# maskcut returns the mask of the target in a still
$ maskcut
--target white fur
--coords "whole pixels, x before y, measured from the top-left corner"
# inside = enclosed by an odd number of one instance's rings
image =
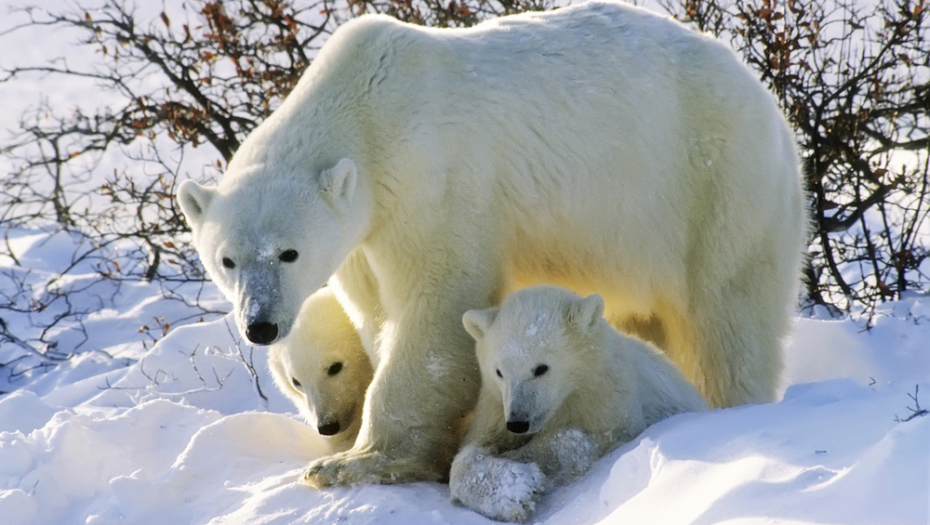
[[[281,341],[272,345],[269,350],[269,366],[277,386],[297,407],[308,423],[319,429],[338,429],[335,434],[326,434],[332,452],[345,451],[353,446],[360,430],[365,393],[373,377],[373,371],[369,358],[353,325],[343,310],[331,289],[325,287],[306,300],[289,335]]]
[[[453,475],[450,481],[450,487],[456,500],[468,507],[496,520],[525,522],[534,512],[537,497],[544,493],[546,477],[535,463],[523,463],[489,455],[487,452],[473,446],[466,446],[456,457],[453,463]]]
[[[509,291],[542,281],[561,285],[581,294],[602,293],[610,323],[656,342],[715,407],[773,400],[781,366],[780,346],[796,296],[805,220],[798,162],[791,133],[772,97],[729,49],[672,21],[622,3],[593,2],[554,11],[501,18],[470,29],[426,29],[376,15],[357,18],[336,31],[283,105],[241,145],[218,188],[182,183],[177,193],[206,269],[235,305],[241,331],[258,324],[276,327],[275,338],[287,335],[303,300],[328,281],[360,332],[376,370],[356,448],[312,465],[307,479],[312,485],[444,478],[457,446],[461,419],[475,403],[480,381],[470,342],[459,321],[465,310],[492,306]],[[281,259],[287,249],[300,253],[292,263]],[[236,263],[233,269],[222,266],[224,256]]]
[[[474,338],[483,381],[479,402],[462,451],[456,457],[451,468],[450,489],[453,498],[491,518],[510,521],[525,521],[530,516],[539,495],[552,486],[564,484],[586,472],[594,462],[617,445],[629,441],[653,423],[680,412],[705,410],[707,406],[699,393],[659,351],[647,343],[620,334],[602,318],[604,303],[598,294],[584,299],[561,288],[539,286],[525,289],[508,296],[499,308],[468,311],[463,317],[464,326]],[[538,481],[516,485],[533,487],[514,492],[514,472],[526,472],[538,468],[545,478],[524,475],[518,479]],[[509,430],[509,424],[527,422],[526,432]]]

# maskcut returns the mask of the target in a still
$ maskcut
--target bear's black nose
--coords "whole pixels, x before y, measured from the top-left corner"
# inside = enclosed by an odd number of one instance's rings
[[[318,426],[318,432],[322,435],[327,436],[331,436],[337,434],[340,430],[340,426],[339,422],[332,422],[330,423],[322,424]]]
[[[518,434],[522,434],[526,433],[529,429],[529,422],[525,421],[507,421],[506,426],[507,430],[513,433]]]
[[[246,335],[250,342],[261,345],[267,345],[273,342],[276,338],[278,334],[278,329],[276,324],[265,322],[258,322],[249,325],[246,330]]]

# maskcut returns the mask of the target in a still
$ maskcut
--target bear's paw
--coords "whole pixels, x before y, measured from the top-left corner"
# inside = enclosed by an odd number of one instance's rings
[[[495,520],[517,522],[525,522],[530,518],[535,508],[536,499],[544,492],[546,477],[535,463],[522,463],[488,455],[472,450],[457,458],[450,480],[450,491],[453,498],[469,508]]]
[[[407,457],[398,461],[378,451],[352,449],[341,453],[318,459],[310,463],[301,481],[314,488],[324,488],[332,486],[352,486],[364,484],[389,484],[416,481],[444,481],[445,475],[426,462],[419,462]]]

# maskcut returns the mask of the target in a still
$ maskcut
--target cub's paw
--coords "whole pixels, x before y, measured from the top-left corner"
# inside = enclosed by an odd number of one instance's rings
[[[484,454],[473,448],[469,450],[463,450],[454,462],[450,479],[450,491],[454,499],[459,501],[465,506],[490,518],[503,521],[525,522],[530,518],[535,508],[535,501],[544,491],[546,481],[545,476],[535,463],[522,463]]]

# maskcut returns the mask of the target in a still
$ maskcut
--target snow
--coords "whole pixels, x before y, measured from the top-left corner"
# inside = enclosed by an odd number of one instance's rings
[[[83,261],[55,289],[75,289],[73,308],[83,312],[84,331],[72,325],[60,325],[44,337],[79,353],[50,369],[29,369],[36,361],[30,357],[11,362],[23,349],[5,340],[0,346],[0,522],[4,525],[141,524],[428,524],[465,525],[494,523],[452,501],[448,486],[436,482],[313,489],[298,482],[304,467],[328,448],[324,440],[295,413],[293,405],[275,388],[268,371],[266,350],[242,342],[231,316],[205,315],[170,295],[196,296],[214,312],[230,308],[212,285],[180,285],[167,291],[154,283],[100,281],[91,261]],[[540,498],[531,522],[546,524],[866,524],[925,525],[930,523],[930,417],[911,417],[917,405],[930,407],[930,296],[915,295],[882,306],[868,332],[863,321],[799,317],[787,349],[779,402],[676,416],[648,428],[642,435],[599,460],[585,476]],[[0,257],[0,270],[34,286],[38,298],[50,276],[71,264],[76,238],[53,230],[34,228],[7,232],[19,263]],[[37,103],[39,92],[47,91],[51,105],[65,109],[90,97],[105,98],[92,84],[48,91],[49,78],[0,85],[0,112],[11,129],[23,107]],[[17,53],[5,55],[1,65],[33,63],[58,54],[77,37],[71,34],[51,38],[32,30],[15,34]],[[4,321],[31,342],[41,335],[29,332],[30,314],[6,315]],[[0,291],[7,294],[14,286],[3,276]],[[54,315],[55,303],[43,315]]]

